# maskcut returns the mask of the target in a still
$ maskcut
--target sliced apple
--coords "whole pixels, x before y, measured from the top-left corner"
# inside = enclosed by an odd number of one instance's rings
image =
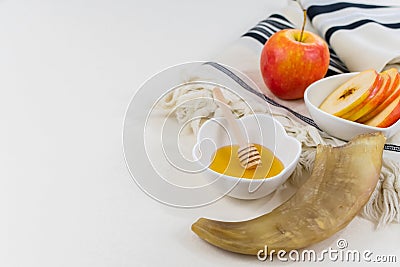
[[[396,68],[391,68],[391,69],[383,71],[383,73],[387,73],[391,78],[391,83],[389,88],[387,92],[387,94],[385,98],[389,97],[392,93],[400,84],[400,74]]]
[[[360,104],[345,114],[341,116],[341,117],[351,121],[355,121],[363,116],[367,114],[380,105],[384,100],[387,91],[391,83],[391,79],[389,74],[385,73],[381,73],[379,76],[379,80],[369,96]]]
[[[384,97],[384,101],[377,107],[373,110],[367,114],[358,119],[357,122],[364,123],[372,119],[373,118],[394,101],[400,94],[400,75],[396,69],[391,69],[387,71],[386,71],[392,78],[391,84],[389,90],[388,90],[390,94]]]
[[[384,128],[390,126],[396,122],[400,119],[400,95],[398,95],[396,99],[392,102],[378,114],[370,120],[364,123],[367,125]]]
[[[372,92],[375,88],[380,76],[378,74],[375,70],[367,70],[362,72],[350,79],[346,82],[340,86],[333,92],[328,96],[320,106],[320,110],[321,109],[327,112],[336,116],[341,116],[345,114],[363,102]]]

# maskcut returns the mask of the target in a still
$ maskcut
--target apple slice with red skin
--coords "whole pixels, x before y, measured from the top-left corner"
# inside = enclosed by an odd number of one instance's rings
[[[320,109],[336,116],[341,116],[345,114],[362,103],[373,91],[376,87],[380,79],[380,77],[376,71],[371,69],[361,72],[341,85],[326,98],[320,106]]]
[[[362,103],[345,114],[340,117],[348,120],[355,121],[363,116],[367,114],[380,105],[384,100],[387,91],[391,83],[391,78],[389,74],[385,73],[381,73],[378,82],[375,87],[371,93]]]
[[[376,116],[378,114],[386,107],[392,102],[393,102],[400,93],[400,75],[396,69],[393,68],[386,71],[385,72],[389,74],[391,76],[392,80],[388,93],[389,94],[384,97],[384,100],[377,108],[373,110],[369,113],[358,119],[357,122],[364,123]]]
[[[390,96],[395,89],[400,85],[400,74],[396,68],[391,68],[391,69],[383,71],[383,73],[387,73],[391,78],[391,82],[390,86],[387,91],[385,98],[385,99]]]
[[[399,94],[396,99],[392,102],[378,114],[370,120],[364,123],[367,125],[384,128],[388,127],[397,122],[400,118],[400,94]]]

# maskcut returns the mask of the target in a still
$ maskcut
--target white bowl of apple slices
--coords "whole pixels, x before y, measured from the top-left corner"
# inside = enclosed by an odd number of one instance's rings
[[[362,72],[342,74],[325,78],[313,83],[306,89],[304,97],[305,103],[312,117],[317,125],[324,131],[333,136],[347,141],[360,134],[372,132],[381,132],[388,138],[394,135],[400,128],[400,74],[395,68],[378,73],[374,70],[367,70]]]

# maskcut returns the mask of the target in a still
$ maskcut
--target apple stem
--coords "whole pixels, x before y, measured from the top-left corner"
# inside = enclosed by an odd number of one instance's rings
[[[299,42],[302,42],[302,39],[303,35],[306,22],[306,9],[303,9],[303,21],[300,37]]]

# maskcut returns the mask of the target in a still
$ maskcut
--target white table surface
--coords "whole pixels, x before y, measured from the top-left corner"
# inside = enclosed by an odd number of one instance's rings
[[[190,230],[190,224],[200,216],[216,216],[226,203],[222,201],[200,209],[180,209],[168,207],[153,200],[141,191],[130,176],[125,164],[122,149],[122,128],[125,111],[133,94],[147,78],[166,67],[188,61],[210,59],[260,20],[283,5],[283,1],[252,1],[251,6],[245,1],[212,0],[196,1],[130,1],[118,0],[16,1],[0,1],[0,115],[2,127],[0,133],[0,266],[190,266],[240,266],[263,265],[253,257],[244,257],[216,249],[197,238]],[[383,234],[374,232],[371,225],[357,221],[352,224],[360,238],[359,245]],[[400,255],[398,248],[399,230],[384,234],[387,242],[376,247],[387,248],[387,253]]]

